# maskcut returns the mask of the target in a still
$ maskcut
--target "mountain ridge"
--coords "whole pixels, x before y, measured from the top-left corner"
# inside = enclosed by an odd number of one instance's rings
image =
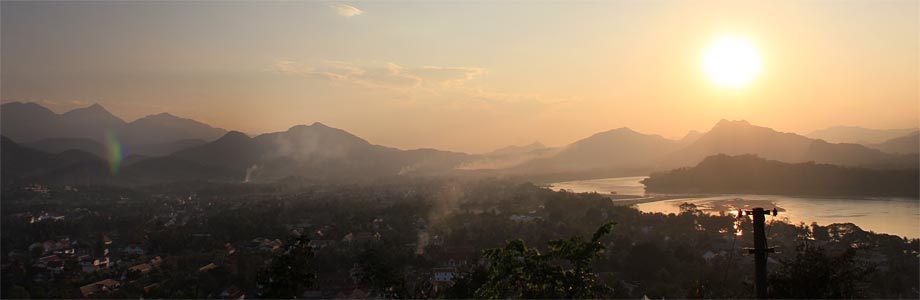
[[[914,131],[918,131],[917,127],[911,128],[889,129],[875,129],[853,126],[839,125],[813,131],[805,135],[810,138],[821,139],[835,143],[854,143],[866,145],[877,144],[884,142],[888,140],[906,135]]]
[[[0,133],[16,142],[27,143],[36,142],[44,139],[67,138],[87,138],[103,144],[111,137],[115,137],[120,143],[127,145],[159,144],[191,139],[213,140],[227,131],[191,119],[178,117],[168,113],[153,114],[127,123],[110,112],[104,107],[97,103],[58,114],[35,102],[10,102],[0,105]]]
[[[706,133],[691,131],[680,140],[671,140],[656,134],[641,133],[624,126],[596,133],[562,147],[551,148],[537,142],[521,146],[509,146],[481,155],[424,148],[405,150],[375,144],[350,132],[318,122],[291,126],[287,130],[251,136],[238,131],[228,131],[166,113],[147,115],[130,123],[123,123],[125,128],[164,122],[181,131],[188,124],[203,131],[210,139],[187,139],[148,144],[123,139],[122,154],[130,163],[124,165],[123,179],[100,176],[101,180],[133,182],[180,179],[246,181],[270,181],[293,176],[321,180],[342,180],[396,176],[417,176],[475,174],[505,175],[528,178],[593,178],[647,174],[654,171],[695,165],[707,157],[718,154],[737,155],[753,154],[769,159],[792,163],[812,161],[847,166],[860,166],[876,168],[915,168],[918,155],[887,153],[858,144],[832,143],[752,124],[744,120],[721,119]],[[79,148],[98,158],[106,156],[104,144],[89,138],[56,138],[24,143],[11,139],[3,142],[44,150],[49,155]],[[119,123],[120,119],[108,117],[110,113],[99,104],[65,113],[82,119],[98,117],[112,124]],[[44,116],[53,121],[58,115],[37,104],[9,103],[3,105],[3,112],[12,107],[39,117]],[[13,152],[12,156],[19,154],[31,157],[26,151]],[[45,169],[41,163],[35,163],[36,169]],[[164,130],[163,136],[170,136],[170,131]],[[139,136],[143,130],[133,131]]]
[[[881,143],[873,144],[867,146],[887,153],[900,154],[911,154],[920,153],[920,131],[915,131],[903,136],[893,138]]]

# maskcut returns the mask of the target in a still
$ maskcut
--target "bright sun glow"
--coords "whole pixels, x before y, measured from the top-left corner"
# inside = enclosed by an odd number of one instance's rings
[[[761,71],[762,65],[762,60],[759,52],[753,43],[745,39],[734,37],[723,37],[714,42],[704,55],[702,63],[704,70],[712,81],[718,86],[735,89],[739,89],[748,85],[757,75]]]

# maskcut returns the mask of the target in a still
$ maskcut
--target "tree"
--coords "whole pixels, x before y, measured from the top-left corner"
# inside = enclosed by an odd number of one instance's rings
[[[591,262],[606,249],[598,240],[609,233],[614,223],[610,222],[602,226],[595,232],[590,241],[584,241],[579,235],[565,240],[553,240],[548,243],[549,252],[543,255],[539,250],[529,247],[520,239],[511,241],[503,248],[488,249],[483,251],[483,256],[491,262],[487,281],[476,292],[476,297],[493,299],[504,298],[552,299],[593,298],[601,298],[611,295],[613,291],[609,286],[599,283],[596,277],[591,271]]]
[[[836,256],[829,256],[826,250],[818,247],[799,247],[794,259],[783,260],[779,270],[770,276],[770,284],[772,288],[772,297],[777,298],[812,299],[837,299],[866,298],[865,289],[869,276],[874,269],[866,264],[856,260],[855,256],[856,252],[851,248]]]
[[[681,215],[685,214],[689,214],[695,216],[701,216],[703,212],[698,209],[698,208],[695,204],[687,202],[683,202],[679,207],[679,210]]]
[[[299,297],[307,287],[313,286],[315,275],[310,271],[311,261],[314,256],[312,249],[309,245],[309,240],[305,234],[290,240],[282,252],[274,256],[268,269],[262,272],[259,276],[259,283],[261,286],[261,296],[264,298],[287,299]]]

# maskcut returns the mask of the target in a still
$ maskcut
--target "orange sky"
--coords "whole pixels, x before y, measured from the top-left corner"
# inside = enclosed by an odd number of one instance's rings
[[[639,131],[678,138],[691,129],[706,130],[721,118],[746,119],[755,124],[802,133],[834,125],[853,125],[874,128],[900,128],[917,126],[920,113],[920,42],[917,1],[738,2],[704,1],[613,1],[524,3],[510,2],[399,3],[393,2],[199,3],[167,2],[2,2],[2,25],[2,100],[39,102],[59,112],[96,102],[128,120],[163,111],[251,134],[283,130],[291,126],[318,121],[350,131],[373,142],[403,148],[427,147],[476,152],[538,140],[549,145],[562,145],[599,131],[626,126]],[[700,67],[706,47],[724,35],[742,36],[755,44],[763,58],[763,71],[747,86],[737,91],[714,86]]]

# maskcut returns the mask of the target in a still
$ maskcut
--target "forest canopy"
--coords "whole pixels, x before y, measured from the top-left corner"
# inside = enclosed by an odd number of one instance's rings
[[[810,162],[793,164],[764,159],[755,155],[746,155],[730,156],[721,154],[708,157],[695,167],[675,169],[671,171],[653,174],[643,181],[648,192],[667,193],[737,193],[839,196],[909,196],[916,197],[920,188],[920,169],[900,170],[881,170],[852,167],[846,167]]]

